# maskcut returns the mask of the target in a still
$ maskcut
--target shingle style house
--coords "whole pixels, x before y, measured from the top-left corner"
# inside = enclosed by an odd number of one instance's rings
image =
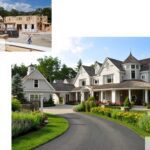
[[[141,60],[136,59],[131,53],[124,61],[117,60],[110,58],[106,58],[103,64],[96,61],[94,66],[86,66],[82,65],[79,70],[75,78],[73,79],[66,79],[63,81],[56,81],[51,84],[47,82],[45,78],[38,78],[38,74],[41,73],[35,69],[32,70],[37,73],[34,77],[31,78],[32,73],[29,74],[23,79],[24,91],[28,98],[28,100],[32,100],[32,98],[38,96],[33,96],[33,91],[41,94],[40,98],[47,99],[51,96],[54,98],[55,103],[59,103],[59,98],[63,99],[64,103],[71,101],[77,101],[81,102],[85,100],[90,96],[94,96],[96,100],[104,102],[110,101],[113,103],[122,104],[126,97],[128,97],[130,101],[134,98],[136,101],[136,105],[140,105],[145,102],[150,104],[150,58]],[[45,90],[41,91],[40,88],[40,84],[45,85],[40,82],[45,82],[45,84],[49,84]],[[32,87],[33,88],[31,91],[31,87],[26,84],[27,81],[33,84]],[[34,87],[36,85],[36,81],[40,83],[38,88]],[[29,72],[31,71],[32,66],[29,66]],[[49,91],[49,97],[48,96],[46,91]],[[30,88],[31,93],[28,92]]]

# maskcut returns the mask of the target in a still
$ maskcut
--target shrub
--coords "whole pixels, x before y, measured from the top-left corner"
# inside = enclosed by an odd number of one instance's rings
[[[77,112],[80,112],[85,111],[85,107],[82,102],[81,104],[79,104],[73,107],[73,110]]]
[[[138,123],[138,127],[143,130],[150,133],[150,116],[146,115],[144,115],[139,119]]]
[[[95,97],[88,97],[88,101],[95,101]]]
[[[91,112],[96,113],[107,116],[107,117],[111,117],[118,120],[123,121],[130,123],[135,124],[139,121],[139,118],[143,115],[142,113],[130,112],[123,112],[119,110],[115,109],[107,108],[97,107],[95,107],[91,109]]]
[[[43,106],[46,107],[55,106],[54,102],[51,97],[48,101],[44,101]]]
[[[13,98],[12,101],[12,111],[20,111],[21,107],[21,102],[15,98]]]
[[[30,131],[31,130],[35,130],[39,128],[44,122],[45,118],[46,120],[46,116],[45,114],[41,114],[40,112],[13,112],[12,115],[12,136],[15,137],[21,135]]]
[[[87,101],[85,101],[85,110],[86,112],[90,112],[91,108],[96,106],[96,102],[94,101],[94,97],[89,97]]]
[[[127,96],[124,102],[124,106],[126,107],[130,107],[131,105],[128,97]]]

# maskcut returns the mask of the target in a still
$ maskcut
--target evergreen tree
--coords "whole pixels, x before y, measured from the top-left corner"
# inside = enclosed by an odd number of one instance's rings
[[[80,68],[82,65],[82,60],[80,58],[79,61],[78,60],[76,71],[78,72]]]
[[[12,83],[12,95],[14,96],[19,100],[20,100],[21,103],[24,103],[26,101],[24,95],[22,83],[21,78],[19,74],[17,74],[13,76]]]

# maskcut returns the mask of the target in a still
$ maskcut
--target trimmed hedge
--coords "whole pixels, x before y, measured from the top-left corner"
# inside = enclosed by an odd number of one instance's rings
[[[125,112],[115,109],[107,108],[97,107],[93,107],[95,108],[91,108],[91,112],[94,113],[100,114],[111,118],[116,119],[121,121],[126,122],[130,124],[134,125],[143,130],[150,133],[150,116],[147,115],[143,113],[135,112]]]
[[[12,115],[12,137],[15,137],[21,135],[30,131],[31,130],[35,130],[39,128],[44,122],[45,118],[46,120],[46,115],[39,112],[13,112]]]

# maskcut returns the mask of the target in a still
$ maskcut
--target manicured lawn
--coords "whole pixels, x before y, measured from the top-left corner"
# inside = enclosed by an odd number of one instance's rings
[[[131,124],[129,124],[129,123],[114,119],[100,114],[89,112],[82,112],[85,114],[89,115],[98,116],[98,117],[106,119],[112,121],[121,125],[125,126],[130,129],[143,138],[146,136],[150,136],[150,133],[148,133]]]
[[[69,125],[69,124],[67,120],[61,117],[54,115],[49,115],[48,120],[48,124],[44,127],[39,130],[31,132],[22,136],[16,138],[12,140],[12,150],[29,150],[35,148],[40,145],[45,143],[57,137],[62,134],[68,129]]]

